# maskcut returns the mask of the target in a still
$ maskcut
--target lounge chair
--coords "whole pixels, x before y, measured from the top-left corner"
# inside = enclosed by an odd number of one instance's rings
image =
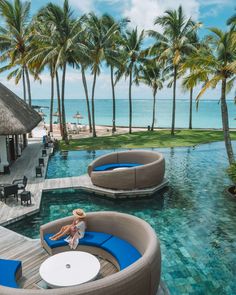
[[[18,190],[23,190],[24,192],[28,181],[28,180],[26,176],[25,176],[21,179],[17,179],[13,180],[12,184],[17,184],[18,188]]]
[[[0,192],[0,197],[2,201],[3,197],[6,204],[6,202],[7,197],[14,195],[14,197],[16,197],[18,202],[18,185],[16,184],[10,184],[12,185],[7,185],[3,186],[2,190]]]

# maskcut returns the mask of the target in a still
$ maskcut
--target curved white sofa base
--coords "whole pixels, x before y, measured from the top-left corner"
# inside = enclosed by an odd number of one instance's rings
[[[0,295],[32,295],[36,294],[49,295],[121,295],[156,295],[160,283],[161,263],[161,259],[160,244],[155,232],[149,224],[139,218],[126,214],[114,212],[96,212],[94,213],[88,213],[86,218],[87,222],[87,229],[90,231],[96,231],[105,232],[119,237],[126,240],[139,250],[142,255],[136,262],[123,270],[101,279],[73,287],[55,289],[43,290],[14,289],[0,286]],[[44,234],[58,231],[62,226],[72,221],[73,217],[68,217],[43,225],[40,229],[41,241],[43,244],[43,236]],[[23,273],[24,275],[24,266]]]
[[[93,184],[97,186],[109,189],[124,190],[142,189],[149,188],[160,185],[163,181],[165,172],[165,161],[164,157],[161,153],[152,151],[140,150],[130,150],[132,151],[117,152],[108,154],[100,157],[94,160],[88,167],[88,173],[90,177]],[[114,163],[138,163],[143,165],[130,168],[119,170],[95,171],[94,172],[94,168],[100,166]]]

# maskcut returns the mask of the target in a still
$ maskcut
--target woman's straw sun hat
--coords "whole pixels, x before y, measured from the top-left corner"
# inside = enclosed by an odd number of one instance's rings
[[[86,217],[86,214],[83,209],[77,208],[79,209],[74,209],[73,212],[72,212],[75,217],[84,218]]]

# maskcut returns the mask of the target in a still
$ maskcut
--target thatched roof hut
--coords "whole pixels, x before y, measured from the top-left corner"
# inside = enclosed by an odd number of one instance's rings
[[[29,133],[33,128],[37,126],[42,119],[40,115],[15,94],[2,84],[0,82],[0,135],[13,135]]]

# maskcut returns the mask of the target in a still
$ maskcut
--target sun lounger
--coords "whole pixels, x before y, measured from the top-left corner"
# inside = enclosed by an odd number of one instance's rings
[[[21,277],[22,273],[22,266],[21,261],[13,260],[0,259],[0,285],[13,288],[18,288],[17,280]]]

